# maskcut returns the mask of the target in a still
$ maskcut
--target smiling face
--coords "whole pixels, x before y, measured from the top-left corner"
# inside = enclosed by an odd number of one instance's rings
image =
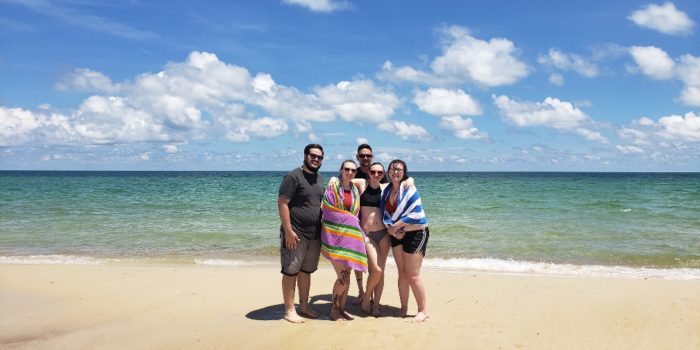
[[[304,162],[305,167],[309,170],[313,172],[317,172],[320,168],[322,164],[323,158],[323,151],[317,148],[310,148],[308,151],[309,153],[305,155]]]
[[[372,164],[370,168],[369,173],[370,183],[371,181],[374,185],[375,184],[379,183],[384,176],[384,167],[380,164]]]
[[[341,164],[340,173],[340,177],[344,184],[346,184],[350,182],[355,176],[357,172],[357,166],[354,161],[346,160]]]
[[[367,148],[363,148],[357,152],[356,158],[359,162],[360,166],[364,168],[369,167],[372,162],[373,158],[373,154],[371,149]]]
[[[400,160],[395,160],[390,163],[389,170],[389,178],[393,183],[397,184],[407,178],[406,170],[406,166],[404,162]]]

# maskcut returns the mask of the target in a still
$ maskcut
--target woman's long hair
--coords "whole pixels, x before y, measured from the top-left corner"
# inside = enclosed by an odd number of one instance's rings
[[[388,168],[390,172],[391,172],[394,165],[397,164],[397,163],[402,165],[404,170],[403,175],[403,177],[401,181],[408,179],[408,170],[406,164],[403,160],[397,159],[391,161]]]

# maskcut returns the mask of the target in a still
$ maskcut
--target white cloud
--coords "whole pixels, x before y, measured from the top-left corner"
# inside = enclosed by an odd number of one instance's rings
[[[557,73],[552,73],[549,78],[549,82],[555,85],[559,86],[563,86],[564,84],[564,78],[561,74]]]
[[[400,99],[394,93],[378,88],[371,80],[356,80],[352,81],[342,81],[334,85],[328,85],[324,87],[318,88],[315,91],[321,104],[329,107],[339,116],[344,120],[352,122],[356,121],[381,122],[388,120],[400,103]]]
[[[627,128],[623,127],[618,130],[618,135],[623,139],[631,141],[633,144],[641,146],[647,145],[649,144],[649,140],[650,135],[646,132],[633,128]]]
[[[665,51],[652,46],[646,47],[640,47],[636,46],[629,49],[630,52],[642,73],[654,79],[669,79],[673,78],[681,80],[684,85],[679,98],[682,103],[693,106],[700,106],[700,58],[689,54],[683,55],[674,62]]]
[[[56,88],[60,90],[71,90],[93,92],[110,93],[108,94],[116,93],[120,90],[120,86],[112,83],[111,79],[102,73],[85,68],[77,68],[68,75],[64,76],[60,82],[56,84]]]
[[[584,137],[585,138],[590,141],[592,141],[604,143],[608,143],[608,140],[603,135],[598,132],[594,131],[584,128],[577,128],[573,131],[577,134]]]
[[[228,132],[225,137],[228,140],[234,142],[246,142],[251,140],[250,135],[265,138],[273,138],[278,136],[287,132],[288,128],[288,125],[285,120],[268,117],[264,117],[259,119],[248,121],[246,125],[237,128]]]
[[[493,96],[495,105],[499,108],[504,116],[510,121],[519,126],[547,126],[559,129],[571,129],[575,128],[588,119],[587,115],[579,109],[575,108],[573,104],[556,98],[548,97],[542,102],[521,102],[513,100],[504,95],[498,96]]]
[[[8,108],[0,106],[0,146],[11,146],[23,144],[28,140],[32,131],[38,128],[41,124],[39,119],[30,111],[19,108]]]
[[[618,149],[621,153],[626,154],[638,154],[645,153],[644,149],[641,148],[636,146],[628,146],[616,145],[616,149]]]
[[[650,46],[644,47],[634,46],[629,49],[630,53],[640,69],[641,69],[642,73],[654,79],[668,79],[674,77],[674,62],[668,55],[666,52],[656,47]]]
[[[280,135],[285,133],[288,129],[288,125],[284,120],[267,117],[264,117],[253,121],[248,128],[248,130],[251,134],[265,138],[272,138]]]
[[[660,118],[657,124],[660,128],[659,135],[664,138],[676,140],[696,142],[700,142],[700,116],[692,112],[687,112],[685,116],[673,115]]]
[[[548,97],[542,102],[523,102],[512,100],[505,95],[499,96],[492,96],[495,105],[500,109],[502,115],[508,120],[516,125],[523,127],[532,126],[544,126],[553,128],[558,130],[571,132],[582,136],[589,140],[606,143],[608,140],[599,133],[583,127],[582,126],[591,122],[590,118],[581,110],[575,107],[572,103],[560,100],[556,98]]]
[[[131,105],[127,99],[120,97],[112,97],[92,96],[83,102],[76,114],[73,128],[78,136],[85,139],[87,143],[103,144],[161,141],[169,141],[175,139],[166,133],[162,124],[157,121],[153,116]]]
[[[377,75],[384,80],[400,83],[401,82],[433,84],[438,85],[444,83],[441,79],[428,72],[417,70],[411,67],[406,66],[395,68],[393,63],[390,61],[385,61],[382,67],[382,72]]]
[[[166,144],[162,146],[163,151],[166,153],[171,154],[176,153],[178,152],[178,148],[176,145],[170,144]]]
[[[307,138],[309,142],[318,143],[322,141],[322,138],[318,136],[314,133],[308,133],[307,136]]]
[[[681,93],[680,100],[687,105],[700,106],[700,57],[696,57],[691,55],[683,55],[680,59],[677,68],[679,78],[683,81],[685,85]]]
[[[693,112],[688,112],[684,116],[676,115],[664,116],[655,121],[647,117],[643,117],[632,122],[629,127],[623,127],[618,130],[618,134],[620,138],[631,143],[631,145],[625,146],[615,146],[619,151],[625,154],[638,153],[647,153],[648,150],[652,155],[657,154],[659,148],[675,149],[682,151],[689,149],[688,143],[700,143],[700,115]]]
[[[678,10],[673,3],[667,2],[662,5],[650,4],[644,8],[633,12],[628,18],[637,25],[655,30],[665,34],[674,35],[685,35],[690,34],[694,26],[694,22],[683,12]]]
[[[358,145],[358,146],[362,144],[368,144],[369,142],[369,140],[365,138],[361,137],[359,137],[355,140]]]
[[[564,71],[572,70],[587,78],[598,76],[599,70],[596,64],[576,54],[568,54],[560,51],[554,48],[550,48],[547,56],[541,55],[538,58],[538,62],[543,65],[551,66]]]
[[[488,138],[488,134],[480,131],[473,125],[473,121],[469,118],[465,119],[459,116],[447,116],[441,118],[440,126],[444,129],[452,131],[455,136],[461,139],[483,139]]]
[[[513,84],[528,74],[529,70],[527,66],[517,58],[517,50],[511,41],[501,38],[495,38],[488,41],[480,40],[471,36],[466,28],[457,26],[451,26],[443,29],[444,54],[436,58],[431,65],[434,72],[439,75],[461,81],[463,77],[467,77],[478,84],[492,87]]]
[[[518,50],[511,41],[503,38],[494,38],[488,41],[481,40],[471,36],[465,27],[455,26],[448,26],[441,30],[442,55],[435,58],[430,65],[432,72],[426,72],[407,67],[395,68],[391,62],[386,62],[379,76],[383,79],[394,81],[407,81],[415,83],[424,83],[436,85],[468,83],[469,82],[482,86],[490,87],[514,84],[529,74],[529,68],[517,58]]]
[[[325,0],[282,0],[282,3],[304,7],[314,12],[328,13],[352,8],[351,4],[347,1]]]
[[[422,127],[418,125],[412,124],[402,121],[396,121],[392,121],[386,122],[379,124],[379,129],[388,132],[395,134],[399,136],[405,140],[412,139],[416,139],[422,141],[427,141],[431,138],[427,130]]]
[[[456,90],[451,90],[440,88],[431,88],[426,91],[417,90],[413,102],[423,111],[430,114],[440,116],[469,115],[482,115],[482,109],[478,101],[473,98],[460,89]]]

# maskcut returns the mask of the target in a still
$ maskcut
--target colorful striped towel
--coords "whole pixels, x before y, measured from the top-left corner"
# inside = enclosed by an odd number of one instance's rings
[[[386,211],[385,204],[391,191],[393,184],[389,183],[382,193],[380,205],[380,209],[383,214],[383,222],[387,225],[394,225],[400,220],[407,224],[412,224],[427,225],[428,221],[423,209],[421,199],[415,186],[409,186],[400,188],[398,194],[397,204],[395,212],[391,215]]]
[[[322,224],[321,239],[322,243],[321,250],[323,256],[332,261],[340,263],[353,269],[365,272],[367,271],[367,258],[365,246],[365,235],[361,228],[358,217],[359,207],[359,193],[356,186],[352,185],[352,205],[349,209],[343,206],[343,198],[345,194],[339,184],[327,188],[322,204]]]

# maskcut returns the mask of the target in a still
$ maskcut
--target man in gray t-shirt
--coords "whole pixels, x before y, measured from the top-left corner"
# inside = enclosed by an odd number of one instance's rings
[[[285,320],[294,323],[300,323],[305,322],[299,315],[311,318],[316,318],[320,315],[309,306],[310,274],[317,269],[320,255],[321,203],[324,194],[323,177],[318,172],[322,164],[323,156],[323,148],[317,144],[308,144],[304,150],[304,164],[299,168],[293,170],[283,178],[279,188],[278,207],[281,222],[280,233],[280,249],[283,297],[285,308]],[[295,288],[298,279],[300,312],[296,312],[294,301]]]

